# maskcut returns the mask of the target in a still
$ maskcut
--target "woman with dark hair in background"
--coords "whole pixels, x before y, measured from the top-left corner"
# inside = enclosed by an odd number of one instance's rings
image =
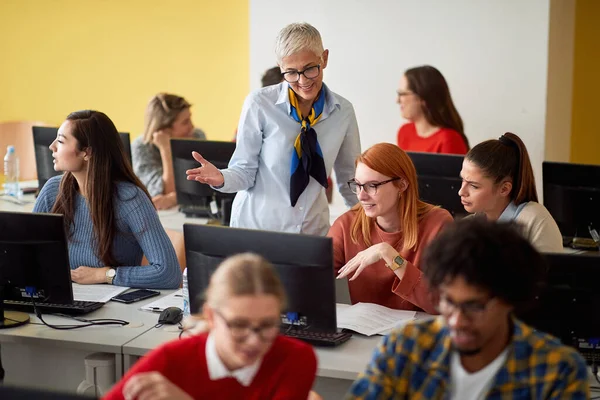
[[[534,175],[527,150],[521,139],[513,133],[506,133],[499,138],[482,142],[469,151],[464,160],[461,172],[462,184],[458,193],[467,212],[485,215],[489,220],[508,221],[515,221],[521,225],[523,235],[541,252],[562,252],[563,248],[562,236],[556,223],[546,208],[538,202]]]
[[[469,149],[468,140],[464,133],[463,122],[453,103],[447,83],[442,74],[435,68],[431,66],[420,66],[406,70],[400,81],[400,87],[397,93],[402,116],[410,122],[401,126],[397,134],[397,142],[399,147],[406,151],[457,154],[465,154]]]
[[[275,66],[265,71],[265,72],[261,79],[262,88],[263,87],[274,85],[281,83],[284,79],[279,66]]]
[[[174,289],[179,286],[182,276],[174,248],[159,219],[146,189],[135,175],[124,153],[123,145],[115,125],[104,113],[86,110],[71,113],[59,128],[57,137],[50,146],[56,171],[64,171],[63,175],[50,178],[42,189],[36,201],[33,211],[49,213],[63,214],[69,240],[68,246],[72,281],[82,284],[93,284],[104,283],[141,288]],[[149,266],[139,266],[144,255],[148,258]]]

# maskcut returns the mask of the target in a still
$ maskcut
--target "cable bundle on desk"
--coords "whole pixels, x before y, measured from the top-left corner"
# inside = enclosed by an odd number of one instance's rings
[[[32,300],[34,311],[36,315],[44,325],[53,329],[62,330],[68,330],[100,325],[116,325],[125,326],[129,324],[129,322],[124,320],[116,319],[87,319],[75,317],[64,314],[53,314],[60,316],[72,319],[84,324],[72,325],[57,325],[49,324],[43,319],[41,311],[36,307],[35,301]]]
[[[69,330],[82,328],[91,326],[106,325],[116,325],[125,326],[130,323],[127,321],[116,319],[87,319],[75,317],[64,314],[54,314],[56,315],[72,319],[84,324],[72,325],[55,325],[47,323],[43,318],[41,310],[37,308],[35,299],[38,294],[36,290],[31,287],[27,287],[25,292],[30,296],[34,310],[35,315],[39,318],[43,325],[53,329],[62,330]]]

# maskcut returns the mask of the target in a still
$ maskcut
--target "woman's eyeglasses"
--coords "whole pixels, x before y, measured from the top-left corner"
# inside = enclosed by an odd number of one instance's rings
[[[354,179],[347,182],[349,188],[353,193],[358,194],[360,190],[365,191],[368,195],[372,196],[377,194],[378,187],[393,181],[399,180],[402,178],[396,177],[391,179],[379,182],[371,182],[363,184],[357,183]]]
[[[287,71],[282,74],[285,81],[291,83],[295,83],[299,81],[300,75],[304,75],[305,78],[310,79],[314,79],[318,77],[320,72],[320,65],[316,65],[307,68],[301,71]]]
[[[231,320],[227,320],[218,310],[214,309],[213,310],[225,323],[234,339],[239,342],[244,342],[250,335],[252,333],[256,334],[262,341],[271,341],[280,333],[280,320],[276,320],[264,322],[257,326],[252,326],[247,321]]]

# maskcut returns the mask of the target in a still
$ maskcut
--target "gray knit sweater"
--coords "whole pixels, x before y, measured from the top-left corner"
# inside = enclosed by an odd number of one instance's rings
[[[117,192],[115,199],[117,233],[113,243],[113,254],[118,263],[115,267],[117,272],[112,284],[139,288],[170,289],[177,288],[181,282],[182,276],[174,248],[162,225],[151,201],[141,189],[130,183],[117,183]],[[73,234],[69,241],[69,255],[71,270],[80,266],[97,267],[104,267],[103,263],[96,254],[97,247],[89,208],[86,199],[78,193],[75,203]],[[34,212],[50,213],[56,200],[62,176],[54,176],[44,185],[35,203]],[[150,265],[140,266],[143,255],[148,259]]]
[[[131,143],[132,159],[132,165],[135,173],[141,181],[146,187],[149,193],[153,197],[164,193],[164,183],[162,179],[163,169],[162,164],[162,160],[159,149],[152,143],[144,143],[143,136],[140,136]],[[191,139],[199,139],[206,140],[206,135],[201,129],[195,129],[192,135]]]

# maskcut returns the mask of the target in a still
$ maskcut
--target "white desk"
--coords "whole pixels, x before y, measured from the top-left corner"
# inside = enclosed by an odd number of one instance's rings
[[[165,229],[169,229],[174,230],[179,232],[183,232],[183,226],[185,223],[202,224],[202,225],[206,224],[209,220],[205,218],[194,218],[186,217],[183,213],[179,212],[177,208],[171,209],[158,211],[158,213],[161,223]]]
[[[20,327],[0,330],[0,339],[3,366],[6,372],[5,383],[74,392],[78,384],[85,379],[84,358],[91,353],[100,352],[114,354],[116,368],[115,381],[122,376],[122,349],[124,345],[154,327],[158,319],[158,314],[138,310],[142,305],[155,301],[157,297],[129,305],[113,302],[109,302],[100,309],[82,317],[87,319],[104,318],[122,319],[131,323],[127,326],[103,326],[89,327],[73,330],[57,330],[41,325],[27,324]],[[67,324],[78,323],[69,319],[53,316],[45,316],[44,320],[51,324]],[[37,317],[31,314],[31,322],[36,323],[40,322]],[[171,294],[174,290],[163,290],[161,296]]]
[[[0,197],[0,211],[21,212],[32,212],[35,201],[35,198],[33,194],[25,195],[22,199],[18,200],[2,195]]]

